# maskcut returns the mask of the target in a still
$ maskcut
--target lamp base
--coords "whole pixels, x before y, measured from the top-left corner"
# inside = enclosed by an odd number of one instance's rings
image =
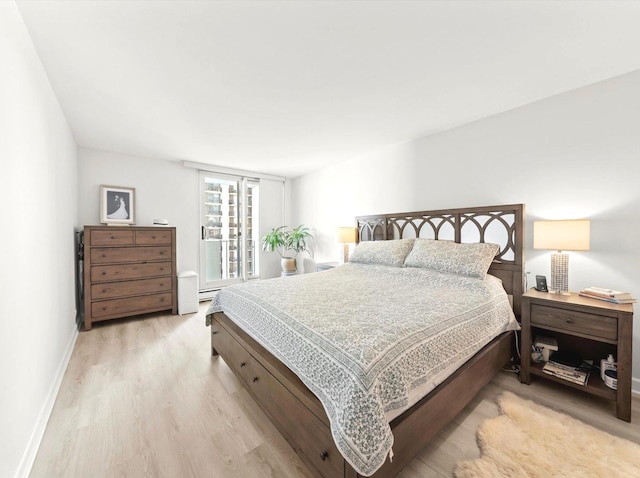
[[[343,263],[346,264],[349,260],[349,245],[348,243],[344,243],[343,246]]]
[[[569,295],[568,290],[568,254],[560,253],[553,253],[551,257],[551,285],[550,289],[556,293],[564,295]]]

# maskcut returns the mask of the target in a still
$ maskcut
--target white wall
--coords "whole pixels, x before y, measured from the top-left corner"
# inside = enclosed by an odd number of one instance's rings
[[[283,184],[281,181],[263,180],[260,185],[260,227],[259,232],[262,237],[273,228],[278,227],[285,224],[285,195],[283,189]],[[282,270],[280,263],[280,258],[278,254],[273,252],[263,252],[261,249],[261,237],[256,237],[256,246],[260,253],[260,272],[261,278],[267,278],[279,276]]]
[[[317,261],[337,260],[339,248],[334,240],[337,226],[353,224],[356,215],[487,205],[526,203],[526,268],[532,278],[537,274],[550,275],[550,252],[532,250],[532,221],[538,219],[591,218],[591,248],[590,252],[570,253],[569,287],[574,291],[594,284],[629,291],[640,298],[640,191],[640,72],[634,72],[403,145],[370,157],[351,160],[296,179],[292,183],[292,216],[294,221],[315,225],[318,230]],[[634,341],[634,390],[640,390],[640,312],[636,306]]]
[[[81,225],[99,224],[99,195],[100,185],[134,187],[136,196],[136,225],[152,225],[154,218],[166,218],[171,226],[175,226],[177,235],[177,271],[191,270],[199,272],[200,219],[199,214],[198,170],[190,167],[185,167],[181,161],[170,161],[137,157],[85,148],[80,148],[78,163],[79,191],[80,202],[79,211],[79,220]],[[261,218],[260,225],[261,231],[265,231],[277,225],[281,225],[283,220],[282,183],[278,181],[261,180]],[[261,256],[261,272],[263,277],[271,277],[279,273],[279,263],[275,265],[273,255]]]
[[[0,190],[2,194],[2,228],[0,254],[2,272],[0,279],[0,385],[0,477],[26,476],[31,467],[76,337],[74,230],[77,216],[77,153],[73,137],[14,2],[0,2],[0,160]]]
[[[78,171],[80,200],[79,211],[79,221],[82,226],[99,224],[100,185],[131,187],[135,188],[135,212],[136,226],[152,225],[155,218],[166,218],[171,226],[176,226],[177,271],[189,270],[198,271],[198,247],[200,235],[200,227],[198,203],[198,173],[196,169],[183,167],[182,162],[143,158],[79,147],[78,156]]]

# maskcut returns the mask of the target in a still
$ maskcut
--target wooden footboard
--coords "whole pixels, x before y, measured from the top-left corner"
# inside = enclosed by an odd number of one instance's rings
[[[214,313],[211,328],[211,343],[213,355],[221,355],[225,361],[288,442],[313,473],[320,477],[331,478],[337,477],[354,478],[359,476],[338,451],[331,436],[328,419],[320,402],[295,374],[243,331],[223,313]],[[373,476],[377,478],[394,476],[420,452],[428,442],[470,402],[481,388],[489,382],[497,370],[509,361],[512,351],[512,333],[508,332],[495,339],[475,355],[448,379],[415,405],[391,422],[395,441],[393,462],[387,461]]]

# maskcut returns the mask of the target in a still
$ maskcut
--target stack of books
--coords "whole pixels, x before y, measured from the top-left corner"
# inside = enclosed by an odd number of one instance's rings
[[[638,301],[629,294],[631,293],[596,287],[590,287],[580,291],[578,295],[582,296],[605,301],[618,304],[625,304],[634,303]]]
[[[591,366],[587,365],[583,365],[576,367],[549,360],[543,367],[543,372],[561,379],[583,386],[587,384],[590,374]]]

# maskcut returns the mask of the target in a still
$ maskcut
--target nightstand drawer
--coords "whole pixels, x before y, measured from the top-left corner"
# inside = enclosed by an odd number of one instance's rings
[[[547,327],[610,340],[617,340],[617,319],[610,317],[597,315],[570,310],[533,304],[531,306],[531,325],[541,327]]]

